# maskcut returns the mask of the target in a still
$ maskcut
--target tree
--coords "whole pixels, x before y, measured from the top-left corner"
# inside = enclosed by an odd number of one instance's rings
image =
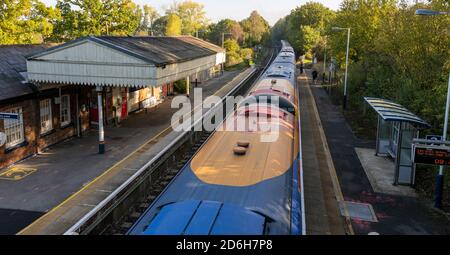
[[[311,49],[313,49],[319,41],[319,37],[325,35],[327,25],[329,25],[335,16],[334,12],[320,3],[313,2],[309,2],[292,11],[290,15],[286,17],[285,23],[283,28],[285,31],[285,36],[291,43],[300,56],[307,53],[311,54]]]
[[[278,42],[282,40],[287,40],[287,18],[289,17],[284,17],[277,21],[275,25],[272,27],[271,32],[272,42]]]
[[[143,33],[148,35],[148,34],[153,36],[154,34],[154,26],[155,22],[160,16],[158,12],[157,12],[155,8],[149,5],[144,5],[143,8],[144,11],[142,21],[139,30]]]
[[[226,50],[227,57],[226,60],[226,64],[225,64],[227,67],[235,65],[243,62],[243,60],[240,54],[240,50],[241,50],[239,45],[238,42],[232,39],[229,39],[224,42],[224,47]]]
[[[256,45],[261,43],[263,41],[265,34],[266,36],[269,32],[270,27],[268,23],[257,11],[253,11],[249,17],[241,22],[241,25],[243,29],[245,34],[244,37],[246,45],[252,47]]]
[[[180,18],[182,22],[182,27],[181,32],[185,35],[194,35],[202,28],[206,27],[208,23],[208,19],[206,17],[206,13],[202,4],[189,0],[180,3],[176,2],[173,3],[172,6],[167,9],[166,12],[168,15],[172,14],[176,14]]]
[[[253,50],[250,48],[243,48],[242,50],[241,48],[240,55],[241,57],[246,60],[251,60],[253,57]]]
[[[138,30],[142,16],[142,12],[138,5],[130,0],[85,0],[81,1],[77,0],[58,0],[56,7],[61,11],[62,19],[55,23],[55,31],[53,39],[56,41],[65,41],[88,35],[133,35]]]
[[[182,20],[175,14],[169,14],[167,18],[167,22],[165,30],[165,35],[168,36],[176,36],[181,35],[182,29]]]
[[[45,6],[46,5],[38,0],[3,0],[0,4],[0,44],[13,44],[36,43],[40,43],[48,38],[53,32],[53,25],[52,23],[60,18],[59,11],[54,8]]]
[[[242,42],[243,40],[244,33],[242,28],[240,24],[236,21],[229,19],[220,20],[217,24],[211,25],[211,31],[209,34],[208,39],[218,45],[221,45],[222,41],[222,34],[227,34],[227,38],[231,38],[230,37],[234,40],[238,42]]]
[[[307,26],[302,26],[301,25],[299,34],[303,35],[299,38],[299,42],[303,47],[302,46],[303,50],[305,53],[311,53],[314,47],[315,47],[319,44],[322,39],[320,32],[316,29],[310,26],[306,25]]]
[[[166,15],[161,17],[160,17],[155,20],[153,26],[153,35],[158,36],[163,36],[165,35],[166,25],[167,27],[168,16]]]

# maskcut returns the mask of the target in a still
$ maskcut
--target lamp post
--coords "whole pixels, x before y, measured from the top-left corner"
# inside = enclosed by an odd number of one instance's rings
[[[443,191],[444,183],[444,167],[440,166],[439,172],[436,178],[435,202],[435,208],[442,208]],[[449,76],[447,96],[445,115],[443,134],[443,140],[445,141],[447,140],[448,126],[449,122],[450,92],[450,73]],[[419,9],[415,11],[415,15],[426,16],[449,15],[450,12],[442,11],[437,11],[425,9]]]
[[[324,51],[324,56],[323,71],[323,78],[322,76],[323,80],[322,78],[323,85],[325,83],[326,69],[327,53],[326,48],[327,44],[326,46],[326,42],[325,40]]]
[[[351,28],[345,28],[337,27],[333,27],[332,30],[337,31],[343,30],[347,30],[347,41],[346,60],[345,76],[344,89],[344,93],[343,104],[343,108],[345,111],[347,104],[347,91],[348,73],[348,66],[349,52],[350,36],[351,32]]]

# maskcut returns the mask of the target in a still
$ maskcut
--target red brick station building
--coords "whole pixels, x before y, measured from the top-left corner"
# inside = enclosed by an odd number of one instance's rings
[[[161,103],[165,98],[173,93],[173,83],[181,80],[202,82],[221,73],[221,67],[225,60],[225,51],[219,47],[191,36],[171,37],[100,37],[88,36],[61,45],[8,45],[0,46],[0,113],[18,113],[18,119],[0,119],[0,157],[0,170],[23,159],[36,154],[52,145],[75,136],[80,136],[91,128],[99,129],[99,138],[102,145],[103,125],[111,125],[113,121],[126,119],[132,113]]]

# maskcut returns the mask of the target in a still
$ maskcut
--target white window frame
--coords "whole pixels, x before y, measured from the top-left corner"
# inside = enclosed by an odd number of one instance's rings
[[[60,119],[61,127],[63,127],[71,123],[71,118],[70,95],[66,94],[67,95],[62,95],[60,99]],[[63,111],[66,109],[63,109],[64,102],[63,98],[67,98],[67,120],[63,121],[63,116],[64,118]]]
[[[40,104],[40,134],[44,134],[49,132],[49,131],[53,130],[52,107],[52,103],[51,99],[49,99],[39,100]]]
[[[5,112],[14,113],[18,113],[19,115],[19,120],[9,119],[4,120],[4,130],[7,137],[7,140],[5,146],[6,148],[10,148],[22,143],[25,141],[24,133],[23,120],[23,116],[22,107],[16,107],[8,110]],[[17,138],[15,140],[11,140],[13,136]]]

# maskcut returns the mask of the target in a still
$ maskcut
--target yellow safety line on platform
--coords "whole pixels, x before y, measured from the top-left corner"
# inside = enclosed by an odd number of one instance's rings
[[[317,107],[315,99],[311,90],[309,79],[307,81],[307,88],[308,92],[312,98],[313,108],[319,127],[319,131],[324,148],[331,177],[336,198],[342,205],[344,209],[346,215],[349,215],[347,206],[345,203],[344,197],[342,191],[340,187],[339,179],[338,179],[335,166],[333,162],[331,154],[326,137],[324,132],[323,127]],[[344,216],[346,220],[347,230],[348,234],[354,235],[354,231],[348,216]],[[308,78],[303,75],[301,78]]]
[[[57,210],[84,191],[97,181],[109,173],[113,170],[119,165],[129,159],[140,150],[146,146],[146,145],[155,140],[164,133],[173,127],[169,126],[147,141],[120,161],[116,163],[107,170],[86,185],[75,193],[67,198],[62,202],[43,215],[39,218],[23,229],[16,234],[21,235],[29,229],[33,227],[39,220],[43,218],[47,215]],[[244,73],[250,69],[247,69],[241,73],[230,81],[223,85],[221,89],[215,92],[213,95],[217,95],[220,91],[233,82],[237,79],[237,77]],[[192,114],[197,108],[201,106],[200,104],[187,114]]]

